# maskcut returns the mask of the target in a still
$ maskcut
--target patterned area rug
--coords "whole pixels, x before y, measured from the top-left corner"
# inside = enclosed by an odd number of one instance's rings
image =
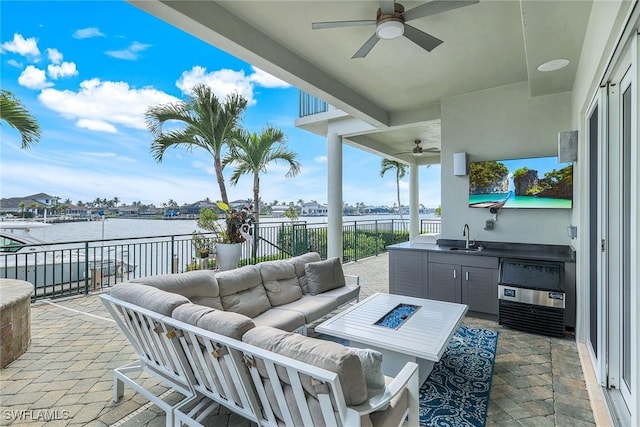
[[[498,336],[497,332],[483,329],[461,326],[451,339],[441,360],[435,364],[432,372],[420,389],[420,426],[438,427],[451,426],[459,427],[464,426],[485,426]]]

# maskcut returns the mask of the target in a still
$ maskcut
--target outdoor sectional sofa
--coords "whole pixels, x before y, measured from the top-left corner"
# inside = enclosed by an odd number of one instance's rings
[[[101,295],[103,302],[138,353],[139,360],[114,370],[114,400],[118,401],[123,395],[125,383],[166,411],[168,425],[201,425],[206,420],[214,425],[306,426],[418,426],[418,367],[410,362],[393,378],[384,377],[381,370],[381,354],[375,351],[349,348],[338,343],[304,336],[308,325],[343,304],[358,298],[360,285],[347,286],[338,258],[322,261],[316,252],[287,260],[266,262],[225,272],[199,271],[144,278],[114,286],[109,295]],[[141,371],[151,374],[185,397],[173,406],[145,389],[138,377]]]

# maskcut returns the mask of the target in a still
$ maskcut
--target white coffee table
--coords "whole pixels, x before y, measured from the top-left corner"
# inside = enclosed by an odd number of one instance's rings
[[[383,354],[383,369],[385,374],[392,376],[398,373],[408,360],[419,364],[419,379],[421,385],[431,372],[435,362],[439,361],[445,350],[449,341],[459,326],[468,309],[467,305],[424,299],[392,294],[376,293],[315,327],[317,332],[349,340],[351,346],[376,349]],[[375,325],[375,323],[399,304],[408,304],[420,307],[396,329]]]

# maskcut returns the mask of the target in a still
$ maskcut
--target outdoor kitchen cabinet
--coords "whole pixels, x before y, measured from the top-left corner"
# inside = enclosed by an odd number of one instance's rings
[[[498,300],[497,296],[498,280],[498,258],[485,256],[431,253],[429,258],[428,269],[429,292],[427,297],[430,299],[467,304],[470,312],[474,312],[494,316],[498,315]]]
[[[391,250],[389,253],[389,293],[421,298],[428,298],[428,278],[427,274],[428,256],[428,252],[421,250]]]

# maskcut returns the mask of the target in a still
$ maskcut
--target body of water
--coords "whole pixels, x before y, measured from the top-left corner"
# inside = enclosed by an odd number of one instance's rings
[[[504,206],[506,208],[563,208],[570,209],[572,206],[572,199],[551,198],[531,196],[517,196],[511,195]],[[487,202],[499,202],[503,200],[505,195],[503,194],[475,194],[469,196],[469,205]]]
[[[30,231],[31,236],[48,243],[93,240],[112,239],[136,237],[145,237],[169,235],[181,235],[190,234],[197,229],[196,220],[163,220],[141,219],[108,218],[103,221],[93,221],[53,224],[49,227],[35,228]],[[368,221],[377,220],[381,221],[400,220],[400,215],[365,215],[361,216],[346,216],[342,219],[345,224],[355,221]],[[290,223],[286,218],[264,218],[260,217],[260,225]],[[320,224],[328,222],[326,217],[300,217],[298,221],[305,221],[309,224]],[[420,215],[423,219],[434,218],[434,215]],[[408,220],[408,215],[404,215],[404,219]]]

